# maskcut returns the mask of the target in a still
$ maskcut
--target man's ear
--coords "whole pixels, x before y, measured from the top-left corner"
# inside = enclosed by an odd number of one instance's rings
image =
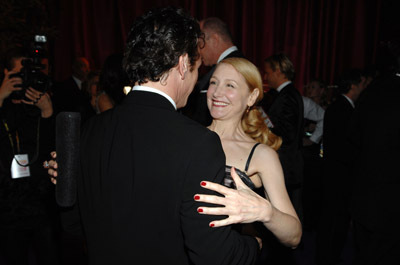
[[[259,95],[260,91],[258,88],[255,88],[251,93],[248,99],[248,101],[247,105],[251,107],[254,105]]]
[[[178,69],[179,73],[183,81],[185,74],[188,70],[189,64],[188,54],[187,53],[185,54],[180,56],[179,58]]]
[[[211,34],[209,39],[208,41],[211,45],[211,47],[218,47],[220,42],[221,42],[221,38],[220,37],[217,33],[212,33],[214,34]]]

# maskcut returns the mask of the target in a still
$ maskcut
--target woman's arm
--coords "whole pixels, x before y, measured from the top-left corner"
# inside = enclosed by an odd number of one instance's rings
[[[252,161],[259,170],[259,174],[262,180],[270,201],[263,198],[247,187],[240,179],[232,167],[231,174],[237,186],[237,190],[230,189],[218,184],[209,182],[202,182],[201,185],[205,188],[215,191],[225,196],[221,197],[201,194],[196,194],[194,198],[198,201],[217,204],[225,207],[199,207],[198,212],[202,214],[219,215],[228,215],[227,219],[211,222],[210,226],[218,227],[236,223],[249,223],[257,221],[261,221],[285,246],[296,247],[300,242],[302,231],[301,224],[290,201],[285,187],[282,170],[280,164],[277,154],[271,149],[263,145],[255,154]],[[259,167],[261,161],[263,166]]]
[[[271,205],[264,211],[264,214],[260,220],[278,239],[284,245],[292,247],[296,247],[300,242],[302,231],[302,226],[291,202],[287,192],[284,180],[283,172],[277,153],[272,149],[264,145],[260,145],[259,148],[254,155],[252,163],[255,166],[262,181],[264,189],[269,199]]]

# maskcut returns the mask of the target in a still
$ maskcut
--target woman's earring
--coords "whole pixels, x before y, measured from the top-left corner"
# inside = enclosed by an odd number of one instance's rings
[[[250,110],[250,106],[247,106],[246,112],[247,114]]]

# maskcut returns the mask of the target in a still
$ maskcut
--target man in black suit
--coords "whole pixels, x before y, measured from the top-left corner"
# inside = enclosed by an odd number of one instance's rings
[[[316,252],[317,264],[336,264],[340,262],[341,253],[346,242],[350,222],[349,203],[354,176],[352,175],[353,159],[351,150],[347,136],[352,114],[354,110],[356,101],[365,87],[365,79],[359,70],[352,70],[342,75],[340,79],[338,85],[339,94],[336,100],[327,109],[324,116],[323,135],[323,141],[324,153],[323,162],[324,172],[322,182],[322,207],[317,230],[317,247]]]
[[[79,57],[74,60],[72,67],[72,76],[66,80],[63,81],[55,85],[54,90],[54,101],[55,109],[57,113],[65,111],[74,112],[79,112],[81,116],[82,123],[89,119],[89,118],[95,114],[93,109],[90,104],[90,97],[86,92],[82,90],[82,82],[86,80],[86,77],[90,69],[89,63],[87,59],[83,57]]]
[[[215,217],[198,214],[197,209],[204,204],[195,202],[193,195],[202,192],[200,181],[205,180],[221,183],[225,173],[225,158],[218,136],[201,125],[178,113],[176,109],[184,106],[196,82],[201,61],[198,52],[198,40],[201,34],[198,23],[182,10],[164,8],[151,11],[135,21],[128,38],[124,61],[124,68],[135,85],[122,104],[89,120],[85,126],[81,139],[81,168],[82,174],[78,180],[78,199],[82,221],[86,236],[90,264],[253,264],[259,247],[256,238],[238,234],[229,227],[213,228],[208,225]]]
[[[207,95],[206,97],[210,79],[215,70],[217,64],[224,59],[235,57],[244,58],[244,56],[233,43],[232,36],[226,23],[215,17],[211,17],[200,21],[200,27],[204,35],[204,41],[200,47],[200,53],[204,66],[212,66],[212,68],[203,76],[199,79],[192,94],[189,98],[187,106],[182,111],[184,114],[205,126],[211,125],[212,118],[209,112],[207,104]]]
[[[271,131],[282,138],[282,145],[278,152],[284,174],[286,186],[290,197],[300,219],[302,215],[301,210],[301,190],[303,167],[303,161],[300,149],[302,145],[303,127],[303,120],[304,110],[302,97],[292,83],[295,73],[293,65],[287,56],[283,54],[278,54],[268,57],[265,61],[265,77],[267,82],[270,87],[278,92],[267,112],[270,122]]]
[[[399,175],[398,171],[400,158],[400,105],[400,65],[396,65],[395,71],[386,72],[380,77],[373,81],[369,87],[364,91],[350,123],[351,141],[356,150],[355,157],[355,179],[350,207],[355,238],[355,264],[376,264],[381,265],[398,264],[400,259],[399,244],[400,228],[397,217],[400,213],[399,200],[398,194],[400,189]],[[397,64],[400,64],[400,45],[397,45]]]

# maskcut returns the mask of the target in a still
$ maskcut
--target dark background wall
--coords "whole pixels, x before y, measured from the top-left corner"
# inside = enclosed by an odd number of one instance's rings
[[[379,42],[399,36],[400,23],[398,17],[399,1],[393,0],[191,0],[140,0],[134,1],[112,0],[29,0],[33,7],[39,6],[25,11],[25,28],[34,27],[49,31],[49,51],[53,67],[53,73],[56,80],[66,79],[70,74],[71,63],[74,57],[83,56],[88,58],[93,68],[99,69],[107,56],[115,52],[122,52],[129,29],[135,18],[152,8],[169,5],[183,7],[199,20],[211,16],[217,16],[227,22],[233,34],[236,43],[248,58],[261,68],[265,58],[277,52],[286,52],[296,67],[296,85],[300,89],[313,77],[321,78],[331,83],[336,75],[349,68],[356,67],[362,68],[375,63]],[[0,29],[8,29],[7,22],[2,19]],[[6,4],[9,8],[19,0]],[[3,30],[0,37],[9,36]]]

